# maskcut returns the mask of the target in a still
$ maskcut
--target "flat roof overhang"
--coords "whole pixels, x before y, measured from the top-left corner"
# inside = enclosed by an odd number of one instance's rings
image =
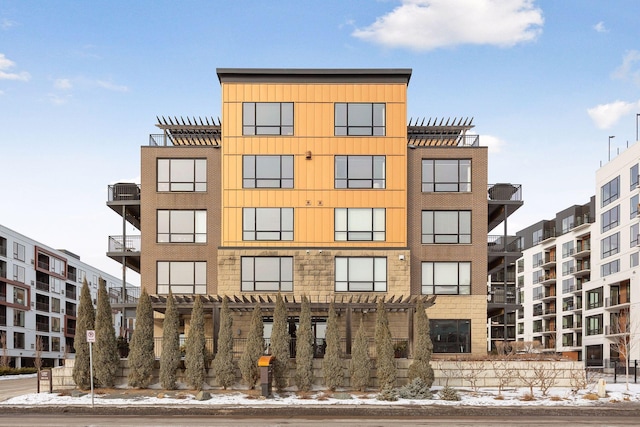
[[[307,83],[321,82],[326,83],[402,83],[408,85],[413,69],[405,68],[361,68],[356,69],[346,68],[333,69],[311,68],[217,68],[216,72],[220,83],[239,82],[248,82]]]

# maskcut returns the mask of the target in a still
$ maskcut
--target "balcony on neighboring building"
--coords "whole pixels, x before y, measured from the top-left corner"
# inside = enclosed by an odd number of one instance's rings
[[[488,238],[487,250],[488,254],[488,274],[490,275],[501,270],[504,270],[505,264],[508,266],[516,261],[522,254],[522,238],[515,236],[489,235]]]
[[[576,246],[572,255],[575,259],[582,259],[587,257],[590,256],[591,249],[590,246],[590,239],[586,240],[580,240],[576,242]]]
[[[140,207],[140,185],[133,183],[117,183],[108,186],[108,198],[107,205],[118,214],[123,217],[136,228],[140,229],[141,210]]]
[[[120,235],[118,236],[109,236],[109,242],[107,256],[117,262],[122,263],[124,257],[127,267],[140,274],[141,244],[141,235],[124,236]]]

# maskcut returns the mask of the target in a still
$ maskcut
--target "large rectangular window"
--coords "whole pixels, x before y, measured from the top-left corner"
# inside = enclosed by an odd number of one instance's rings
[[[15,309],[13,311],[14,318],[13,316],[13,326],[18,327],[24,327],[25,325],[25,312],[21,310]]]
[[[434,353],[471,353],[471,320],[467,319],[430,319],[430,334]]]
[[[574,253],[574,241],[570,241],[562,244],[562,257],[565,258],[573,255]]]
[[[288,155],[278,156],[280,155],[266,155],[262,156],[250,155],[245,155],[243,158],[243,188],[293,188],[294,184],[294,156]]]
[[[241,291],[246,292],[276,292],[280,291],[285,292],[293,292],[293,257],[241,257]]]
[[[386,160],[385,156],[335,156],[335,188],[369,188],[384,189],[386,186]]]
[[[471,211],[422,211],[422,244],[462,244],[471,243]]]
[[[243,208],[243,240],[265,240],[288,241],[293,240],[294,218],[293,208]]]
[[[630,198],[630,219],[635,219],[638,215],[638,211],[639,203],[640,199],[638,194],[634,195]]]
[[[605,258],[618,253],[619,251],[619,232],[605,238],[601,240],[601,258]]]
[[[207,191],[207,163],[206,159],[157,159],[157,192],[202,192]]]
[[[339,208],[335,210],[335,241],[384,241],[386,224],[385,213],[385,209],[381,208]]]
[[[616,206],[601,214],[602,232],[605,232],[619,225],[619,205]]]
[[[335,103],[335,136],[384,136],[385,132],[386,114],[385,115],[386,104],[382,103]]]
[[[586,335],[598,335],[603,333],[603,314],[598,314],[600,315],[589,316],[585,318],[586,328]]]
[[[639,166],[640,165],[636,164],[630,168],[630,190],[632,190],[638,187],[639,179]]]
[[[387,261],[386,257],[335,257],[335,288],[336,292],[386,292],[387,288]]]
[[[634,247],[638,246],[640,230],[640,224],[636,223],[637,224],[632,224],[630,228],[630,247]]]
[[[609,262],[601,266],[601,276],[604,277],[618,272],[620,267],[619,264],[619,260],[615,260],[610,262]]]
[[[620,180],[618,176],[601,187],[601,206],[603,207],[614,201],[618,199],[620,191],[620,186],[619,184]]]
[[[203,243],[207,241],[207,210],[157,210],[157,241],[161,243],[165,242],[176,243]]]
[[[471,192],[471,160],[465,159],[422,159],[422,192]]]
[[[294,104],[290,102],[279,103],[275,102],[268,103],[262,102],[245,102],[243,105],[243,135],[251,136],[252,135],[293,135],[294,131]]]
[[[206,261],[157,261],[157,281],[159,294],[168,294],[170,288],[173,294],[206,294]]]
[[[24,262],[25,260],[25,246],[19,243],[15,242],[13,244],[13,258],[20,261]]]
[[[422,294],[445,295],[469,295],[471,286],[471,262],[422,262]]]

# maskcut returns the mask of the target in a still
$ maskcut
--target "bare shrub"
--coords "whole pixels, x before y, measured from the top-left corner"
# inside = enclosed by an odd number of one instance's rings
[[[491,362],[495,377],[498,383],[498,396],[502,396],[503,389],[512,384],[513,384],[514,380],[517,375],[517,372],[512,366],[509,359],[492,359]]]
[[[589,384],[586,369],[582,368],[573,368],[570,372],[570,382],[571,386],[574,391],[585,390]]]
[[[445,378],[445,382],[444,387],[449,387],[449,381],[450,379],[459,377],[460,373],[458,369],[457,368],[451,369],[445,369],[445,361],[440,360],[436,360],[438,361],[435,361],[436,368],[440,371],[441,375]]]
[[[459,373],[462,380],[467,381],[474,391],[474,392],[478,392],[479,388],[478,382],[486,376],[486,370],[485,365],[483,361],[463,359],[459,359],[455,361],[456,369]]]
[[[556,363],[550,363],[546,364],[540,364],[533,367],[534,375],[539,380],[539,384],[538,384],[543,396],[546,396],[549,389],[554,386],[557,382],[557,378],[560,373],[560,371]]]

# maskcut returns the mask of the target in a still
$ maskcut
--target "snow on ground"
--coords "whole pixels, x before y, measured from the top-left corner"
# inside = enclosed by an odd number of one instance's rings
[[[211,389],[211,400],[201,401],[195,400],[193,391],[179,390],[166,393],[167,397],[153,397],[132,393],[122,398],[128,389],[116,390],[114,394],[106,395],[94,394],[94,404],[100,406],[160,405],[169,406],[195,405],[200,406],[289,406],[302,405],[306,406],[325,405],[428,405],[471,406],[591,406],[624,402],[640,402],[640,384],[630,383],[628,392],[623,378],[617,385],[607,380],[606,387],[607,397],[593,400],[584,397],[597,392],[597,387],[594,383],[585,390],[573,391],[567,388],[550,388],[544,397],[538,388],[534,388],[535,400],[524,400],[523,396],[529,394],[529,388],[509,388],[503,391],[500,399],[497,388],[480,388],[476,391],[468,387],[457,388],[461,401],[447,401],[439,399],[437,392],[443,387],[432,387],[434,398],[426,400],[399,399],[395,401],[377,400],[377,392],[373,391],[366,394],[356,395],[343,399],[333,397],[344,393],[332,393],[325,390],[315,390],[304,397],[298,396],[294,389],[280,395],[274,391],[274,397],[267,399],[249,395],[240,390],[224,392]],[[33,406],[37,405],[62,406],[91,405],[91,393],[77,397],[54,393],[34,393],[16,397],[0,402],[0,406],[14,406],[18,405]],[[18,378],[32,377],[23,375]],[[11,378],[0,378],[4,380]]]

